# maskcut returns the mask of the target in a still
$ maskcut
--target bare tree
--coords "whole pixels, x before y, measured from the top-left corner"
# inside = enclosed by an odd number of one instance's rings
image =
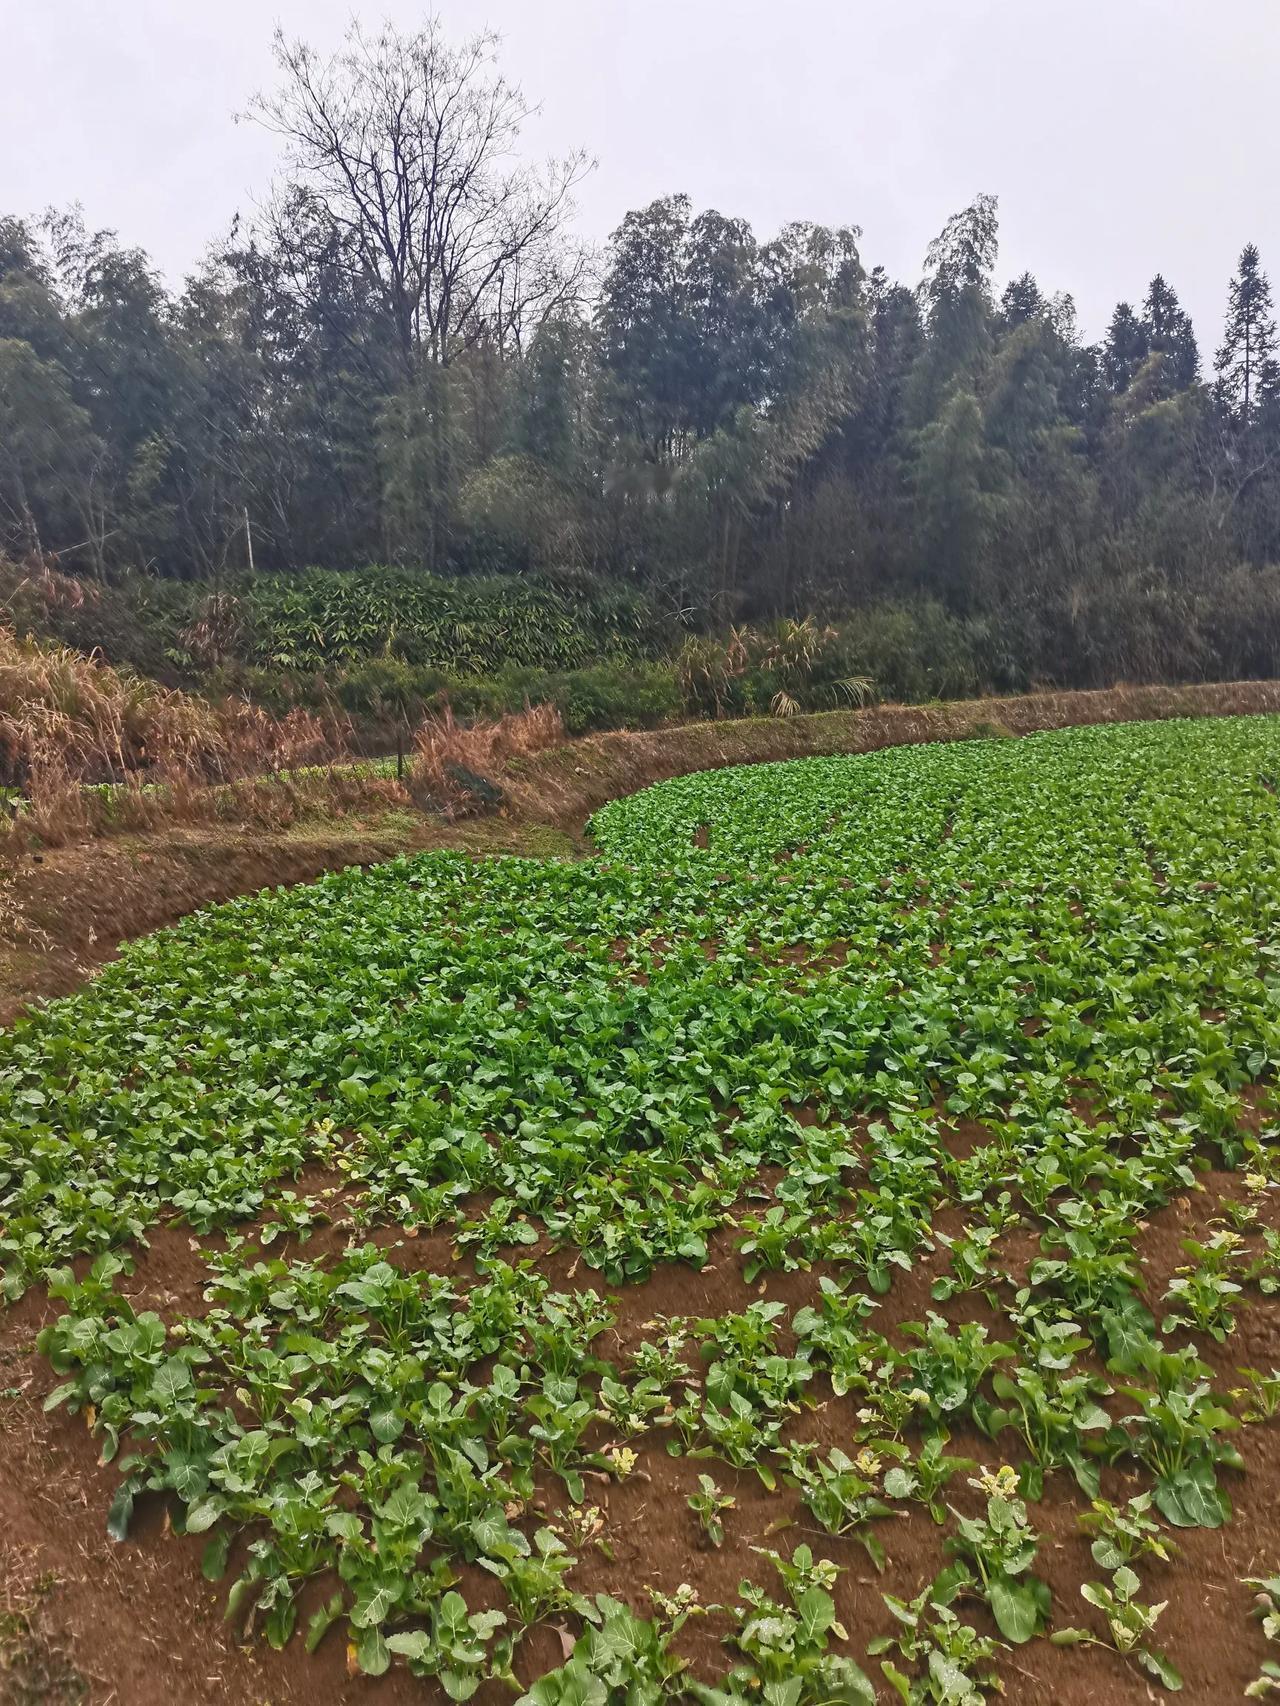
[[[331,261],[336,250],[357,269],[363,290],[386,317],[405,378],[411,378],[423,356],[440,365],[479,343],[509,348],[548,312],[582,293],[585,251],[565,238],[574,187],[593,164],[580,152],[537,169],[515,159],[520,131],[533,110],[520,91],[495,69],[499,37],[487,31],[456,47],[446,41],[435,18],[407,34],[389,24],[371,38],[353,21],[340,50],[328,59],[277,30],[273,52],[281,75],[277,91],[254,99],[247,115],[286,140],[286,172],[268,214],[282,249],[314,248],[316,261]]]

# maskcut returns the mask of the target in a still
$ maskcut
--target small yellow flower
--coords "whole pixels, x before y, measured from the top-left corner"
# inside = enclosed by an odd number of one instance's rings
[[[681,1619],[702,1610],[697,1592],[688,1582],[682,1582],[671,1596],[656,1589],[649,1590],[649,1596],[653,1604],[667,1616],[672,1619]]]
[[[638,1461],[638,1454],[633,1450],[626,1447],[612,1447],[606,1455],[614,1472],[619,1479],[626,1478],[635,1468]]]
[[[1014,1496],[1018,1490],[1018,1473],[1012,1466],[1004,1464],[996,1472],[984,1467],[977,1478],[970,1478],[970,1485],[976,1489],[991,1495],[1007,1498]]]
[[[876,1478],[879,1474],[882,1466],[880,1458],[869,1448],[864,1448],[858,1453],[855,1463],[859,1473],[869,1480]]]

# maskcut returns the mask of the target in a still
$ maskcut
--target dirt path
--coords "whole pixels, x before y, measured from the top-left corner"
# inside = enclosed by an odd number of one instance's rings
[[[1179,718],[1280,712],[1280,682],[1262,681],[1177,687],[1141,686],[1092,691],[1050,692],[922,705],[879,704],[863,710],[699,723],[653,731],[602,733],[512,763],[501,779],[512,815],[578,829],[599,806],[662,779],[725,766],[879,750],[891,746],[991,736],[1027,734],[1081,726]]]

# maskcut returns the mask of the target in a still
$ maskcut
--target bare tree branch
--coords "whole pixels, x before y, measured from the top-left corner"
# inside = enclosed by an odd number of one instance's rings
[[[487,342],[500,350],[516,347],[544,314],[582,295],[586,250],[566,237],[575,188],[593,163],[580,151],[536,169],[516,158],[520,132],[532,110],[520,90],[494,69],[499,38],[488,30],[457,47],[447,42],[434,18],[409,34],[388,25],[373,37],[353,22],[341,50],[324,61],[307,44],[276,34],[274,52],[281,78],[276,92],[255,97],[247,114],[286,142],[285,182],[267,214],[276,244],[304,272],[322,242],[349,258],[368,294],[392,328],[398,360],[409,379],[423,358],[445,366],[462,351]]]

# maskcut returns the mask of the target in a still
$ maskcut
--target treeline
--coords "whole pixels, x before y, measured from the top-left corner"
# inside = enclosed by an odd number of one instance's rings
[[[176,296],[165,290],[145,255],[70,215],[0,220],[0,549],[104,581],[130,571],[218,584],[236,576],[388,562],[439,575],[570,572],[638,588],[662,614],[699,629],[813,613],[825,621],[874,606],[941,611],[993,684],[1275,673],[1280,657],[1280,372],[1269,284],[1256,248],[1242,249],[1220,337],[1204,352],[1170,282],[1157,273],[1139,300],[1119,304],[1100,345],[1081,339],[1071,301],[1025,274],[997,293],[997,203],[985,194],[952,218],[929,248],[917,288],[865,263],[857,230],[796,223],[764,242],[744,222],[670,196],[625,216],[602,256],[587,254],[571,238],[572,189],[586,163],[576,156],[540,171],[511,165],[527,105],[496,66],[491,37],[453,46],[434,24],[414,34],[352,35],[332,60],[278,38],[276,87],[251,112],[284,140],[284,162],[273,198],[251,231],[234,230]]]

